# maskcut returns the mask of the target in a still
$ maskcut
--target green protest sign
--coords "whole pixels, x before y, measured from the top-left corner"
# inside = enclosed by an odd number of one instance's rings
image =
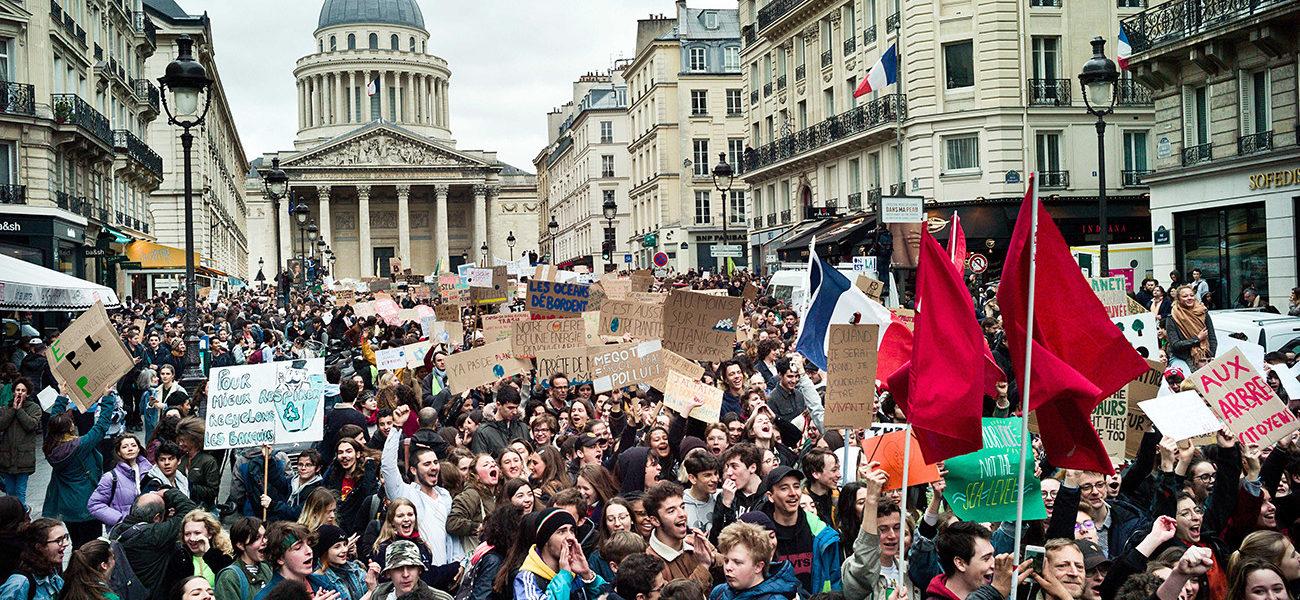
[[[1040,482],[1034,475],[1033,460],[1026,462],[1023,494],[1017,493],[1021,422],[1019,418],[984,418],[983,423],[984,448],[976,452],[952,458],[944,462],[947,471],[944,498],[961,520],[980,522],[1008,521],[1016,519],[1016,507],[1019,497],[1023,496],[1025,504],[1023,516],[1025,520],[1045,519],[1047,515],[1041,495]]]

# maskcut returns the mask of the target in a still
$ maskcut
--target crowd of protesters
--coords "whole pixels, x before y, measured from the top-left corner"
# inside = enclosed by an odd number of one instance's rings
[[[592,383],[560,373],[528,372],[468,391],[449,387],[447,356],[484,343],[475,312],[463,310],[464,338],[435,346],[418,369],[378,370],[373,352],[425,339],[418,321],[393,325],[336,304],[330,292],[239,290],[201,308],[207,368],[327,355],[324,439],[312,448],[204,450],[205,386],[188,391],[179,382],[187,367],[182,322],[186,308],[178,293],[128,301],[109,313],[136,365],[86,413],[70,407],[65,393],[46,411],[35,396],[54,382],[40,338],[24,339],[0,369],[0,599],[224,600],[553,599],[699,600],[1007,598],[1016,580],[1019,598],[1130,600],[1283,600],[1300,592],[1300,557],[1291,538],[1300,510],[1300,446],[1293,435],[1272,448],[1244,445],[1225,429],[1211,445],[1195,446],[1146,433],[1136,459],[1118,464],[1118,476],[1056,469],[1034,443],[1047,519],[1027,522],[1019,537],[1044,555],[1014,565],[1015,522],[963,522],[944,504],[944,480],[899,490],[875,462],[842,460],[861,438],[823,427],[825,375],[795,351],[800,315],[743,270],[731,276],[688,274],[654,282],[652,290],[721,288],[747,298],[733,359],[704,366],[703,382],[723,389],[722,417],[716,424],[685,418],[663,406],[661,391],[644,385],[594,394]],[[1217,342],[1197,279],[1169,290],[1143,285],[1135,299],[1161,317],[1162,358],[1170,386],[1216,355]],[[975,304],[988,344],[1010,383],[985,400],[985,416],[1015,415],[1015,383],[995,300]],[[25,506],[39,451],[52,472],[42,507]],[[906,418],[885,390],[877,390],[875,422],[900,422]],[[1269,353],[1269,364],[1295,364],[1295,355]],[[437,302],[395,293],[404,307]],[[518,300],[496,310],[523,310]],[[1284,394],[1274,373],[1269,384]]]

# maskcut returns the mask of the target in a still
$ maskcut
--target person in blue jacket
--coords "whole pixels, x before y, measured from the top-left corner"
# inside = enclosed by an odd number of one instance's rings
[[[520,568],[515,574],[513,582],[514,598],[526,600],[540,600],[552,598],[594,600],[607,591],[607,583],[591,570],[573,532],[577,522],[569,512],[553,508],[530,516],[524,527],[533,526],[535,544],[529,546]]]
[[[266,562],[271,566],[274,574],[253,600],[264,600],[279,583],[287,579],[301,583],[306,587],[309,595],[314,596],[319,591],[337,591],[325,577],[314,572],[314,554],[311,544],[313,534],[306,526],[295,522],[276,522],[266,531],[266,544],[263,551]]]
[[[102,523],[94,518],[89,511],[90,498],[103,472],[101,456],[98,447],[105,437],[114,415],[122,401],[113,387],[108,386],[98,404],[97,416],[92,427],[85,435],[78,437],[72,414],[68,410],[70,400],[65,388],[51,408],[45,436],[43,450],[52,470],[42,511],[42,516],[60,519],[66,526],[71,539],[72,547],[77,548],[101,535],[103,531]]]
[[[815,514],[800,509],[799,504],[804,476],[801,471],[785,466],[777,466],[765,477],[762,489],[766,490],[768,503],[763,510],[776,524],[777,543],[773,561],[789,561],[802,588],[801,596],[810,596],[817,593],[841,590],[841,573],[842,557],[839,547],[840,537],[837,531],[820,520]]]
[[[793,566],[788,562],[768,563],[768,558],[775,550],[767,531],[758,525],[738,521],[724,528],[718,538],[718,556],[722,559],[725,582],[714,587],[709,596],[709,600],[786,600],[796,597],[800,585]]]

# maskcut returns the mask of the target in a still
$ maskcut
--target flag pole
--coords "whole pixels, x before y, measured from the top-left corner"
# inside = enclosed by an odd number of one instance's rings
[[[907,521],[908,517],[908,488],[912,433],[912,427],[910,422],[905,425],[903,466],[900,505],[900,514],[899,549],[898,556],[900,579],[899,583],[900,591],[905,593],[909,579],[907,575],[907,550],[905,546]]]
[[[1015,529],[1014,563],[1017,567],[1022,561],[1021,545],[1023,533],[1025,472],[1027,455],[1029,450],[1028,416],[1030,412],[1030,381],[1033,335],[1035,316],[1036,259],[1039,203],[1037,173],[1030,174],[1031,199],[1031,231],[1029,243],[1028,301],[1026,322],[1024,366],[1022,380],[1022,410],[1020,426],[1020,448]],[[1012,576],[1010,598],[1016,598],[1019,577]]]

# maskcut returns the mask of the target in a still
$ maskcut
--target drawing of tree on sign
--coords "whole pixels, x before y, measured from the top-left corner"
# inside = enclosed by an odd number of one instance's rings
[[[310,426],[322,400],[322,395],[310,385],[305,360],[295,360],[288,363],[277,363],[276,387],[273,391],[277,417],[283,429],[288,432],[298,432],[306,430]]]

